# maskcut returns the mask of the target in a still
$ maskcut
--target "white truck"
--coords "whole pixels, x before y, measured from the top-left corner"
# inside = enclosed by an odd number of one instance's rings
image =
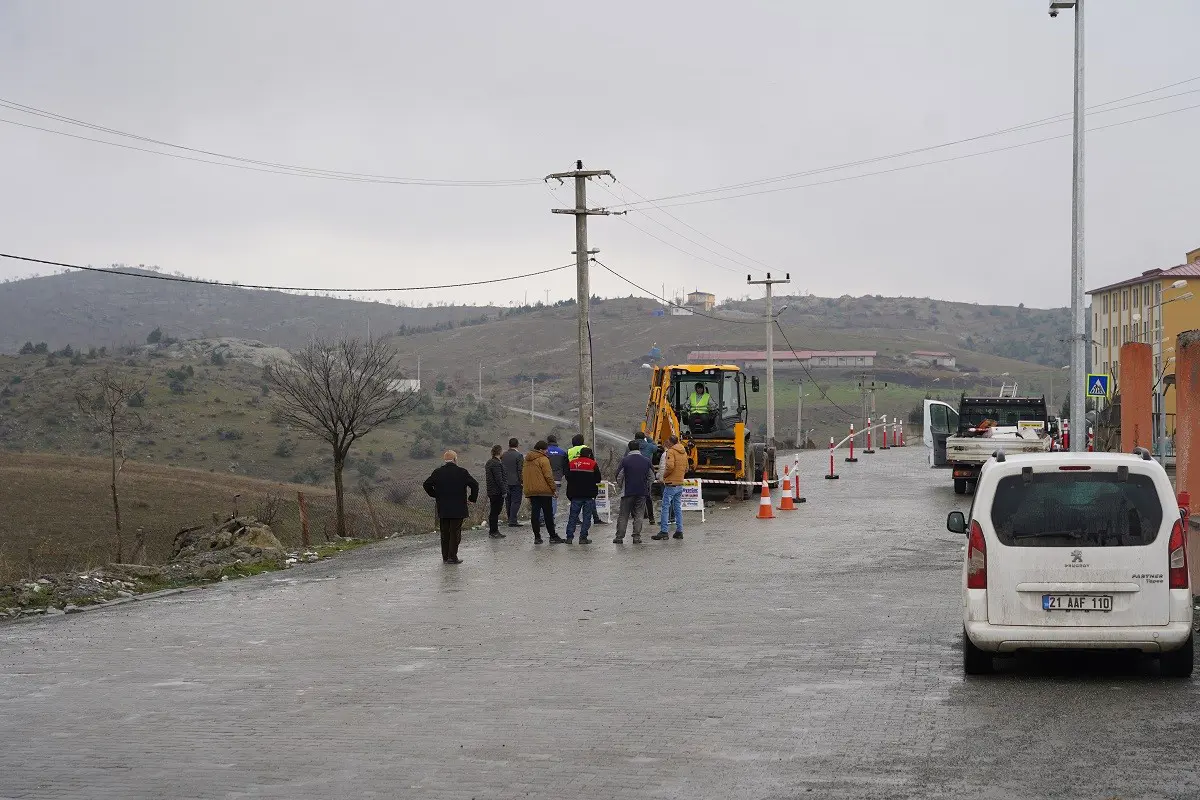
[[[997,449],[1009,454],[1047,453],[1052,450],[1056,433],[1049,421],[1044,397],[969,397],[964,394],[957,409],[942,401],[926,400],[924,408],[924,442],[929,451],[930,467],[951,469],[955,494],[964,494],[975,486],[981,468]]]

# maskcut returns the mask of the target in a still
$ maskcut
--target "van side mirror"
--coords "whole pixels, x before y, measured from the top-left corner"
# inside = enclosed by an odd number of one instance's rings
[[[949,512],[946,525],[948,531],[959,534],[965,534],[967,529],[965,515],[960,511]]]
[[[760,388],[760,384],[758,376],[751,376],[751,388],[753,392],[759,392]]]

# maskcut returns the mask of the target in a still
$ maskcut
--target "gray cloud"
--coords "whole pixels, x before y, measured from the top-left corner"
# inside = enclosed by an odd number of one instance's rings
[[[0,5],[0,69],[8,78],[1,96],[93,122],[206,149],[340,170],[460,179],[525,178],[569,168],[575,158],[616,172],[619,196],[659,196],[817,168],[983,133],[1068,111],[1071,99],[1071,18],[1047,19],[1043,0],[995,3],[902,2],[608,3],[587,7],[560,3],[262,2],[26,2]],[[571,219],[548,213],[572,194],[540,187],[447,188],[371,185],[256,173],[147,155],[0,125],[6,192],[0,202],[4,250],[79,263],[144,262],[207,277],[323,285],[373,285],[485,278],[567,263],[573,246]],[[1068,303],[1071,142],[1064,139],[1019,150],[822,186],[670,209],[679,219],[781,271],[791,271],[797,288],[820,294],[905,294],[1047,306]],[[1183,251],[1200,245],[1200,199],[1193,186],[1196,110],[1096,133],[1088,138],[1088,287],[1181,261]],[[1089,101],[1097,103],[1199,75],[1191,49],[1200,6],[1186,0],[1092,4],[1088,12]],[[724,296],[745,294],[744,269],[678,237],[641,215],[593,220],[592,241],[608,264],[645,284],[705,288]],[[511,285],[423,294],[411,300],[507,301],[573,295],[573,278],[567,272]],[[863,169],[888,168],[1067,132],[1062,124]],[[1200,103],[1198,94],[1090,118],[1097,125]],[[646,237],[633,224],[728,268],[720,269]],[[708,247],[722,249],[669,217],[650,211],[660,222]],[[597,274],[594,289],[604,295],[631,291],[612,276]],[[80,130],[0,110],[0,117],[87,134]],[[28,274],[28,267],[0,262],[0,277]],[[856,174],[849,170],[793,181],[803,183]],[[597,187],[595,204],[620,202]]]

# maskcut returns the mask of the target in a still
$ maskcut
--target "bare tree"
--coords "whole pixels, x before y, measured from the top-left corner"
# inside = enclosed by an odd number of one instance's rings
[[[294,354],[291,363],[274,362],[268,366],[267,377],[278,413],[281,420],[328,443],[333,450],[337,535],[345,538],[343,470],[352,444],[378,426],[401,417],[416,407],[419,399],[417,392],[398,389],[402,376],[394,350],[379,341],[353,339],[333,341],[314,339],[309,345]]]
[[[92,374],[77,387],[75,396],[78,407],[109,438],[111,466],[111,493],[116,541],[115,556],[117,562],[123,562],[124,550],[118,487],[118,478],[127,460],[124,444],[124,437],[142,428],[142,421],[134,407],[142,403],[146,389],[146,383],[132,376],[124,375],[114,369],[107,367]]]

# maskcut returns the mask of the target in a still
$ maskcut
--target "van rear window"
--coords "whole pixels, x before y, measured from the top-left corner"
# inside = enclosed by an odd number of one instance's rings
[[[1130,474],[1121,482],[1115,472],[1056,472],[1033,472],[1029,483],[1020,475],[1005,477],[999,480],[992,503],[991,520],[1000,541],[1007,546],[1028,547],[1135,546],[1152,543],[1156,538],[1163,519],[1163,511],[1154,481],[1150,476]]]

